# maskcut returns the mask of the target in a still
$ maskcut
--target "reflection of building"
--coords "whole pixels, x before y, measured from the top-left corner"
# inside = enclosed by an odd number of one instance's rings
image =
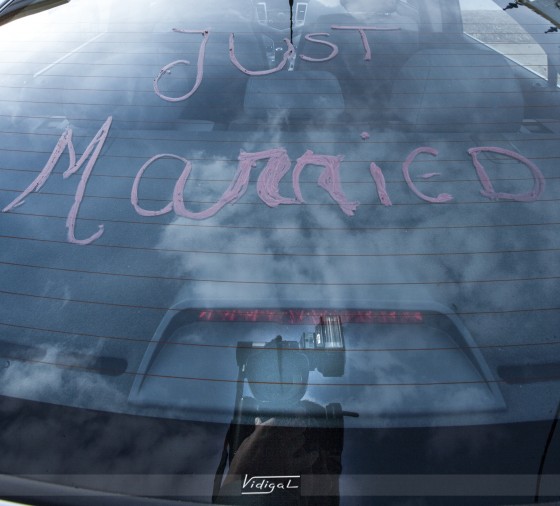
[[[522,3],[541,14],[553,23],[560,26],[560,0],[522,0],[518,3]]]

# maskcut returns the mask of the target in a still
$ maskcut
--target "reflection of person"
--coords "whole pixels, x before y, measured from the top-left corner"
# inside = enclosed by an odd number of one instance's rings
[[[224,484],[234,481],[238,477],[246,474],[250,474],[257,470],[260,474],[273,475],[282,475],[305,474],[309,471],[318,458],[318,451],[305,452],[304,448],[305,440],[304,433],[306,427],[284,427],[276,425],[276,420],[272,418],[264,422],[256,418],[256,426],[254,431],[240,446],[231,464],[228,475],[225,480]]]
[[[255,430],[243,441],[230,464],[229,471],[222,485],[219,496],[225,503],[254,505],[267,504],[277,505],[334,506],[339,503],[338,477],[341,470],[340,453],[329,451],[328,445],[324,448],[320,444],[314,449],[309,449],[308,444],[317,434],[326,429],[306,427],[304,423],[299,426],[281,426],[279,420],[272,418],[263,422],[256,417]],[[254,476],[302,476],[302,482],[292,489],[276,490],[270,494],[252,494],[242,495],[242,491],[248,491],[242,484]]]
[[[340,317],[324,316],[316,327],[316,332],[304,332],[300,341],[284,341],[280,335],[266,343],[239,342],[236,357],[239,368],[235,405],[232,421],[226,435],[221,460],[218,466],[214,482],[213,500],[220,499],[227,503],[253,505],[336,506],[339,501],[339,481],[344,434],[344,415],[356,415],[343,411],[341,404],[334,402],[325,406],[303,399],[307,388],[309,371],[313,368],[326,377],[341,377],[344,373],[344,345]],[[318,342],[332,345],[337,352],[319,353],[310,348]],[[243,394],[245,379],[254,397]],[[222,477],[229,458],[229,470],[222,484]]]

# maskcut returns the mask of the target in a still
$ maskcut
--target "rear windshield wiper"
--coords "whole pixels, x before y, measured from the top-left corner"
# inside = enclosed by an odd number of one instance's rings
[[[15,19],[37,13],[69,2],[71,0],[0,0],[0,25],[5,24]]]

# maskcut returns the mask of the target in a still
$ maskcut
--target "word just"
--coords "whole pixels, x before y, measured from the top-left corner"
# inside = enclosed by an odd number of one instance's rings
[[[170,97],[161,92],[159,84],[162,77],[170,73],[172,68],[178,65],[190,65],[190,60],[176,60],[166,65],[160,70],[153,83],[155,93],[162,99],[171,102],[180,102],[188,99],[197,91],[203,80],[206,47],[210,34],[210,30],[190,30],[173,28],[174,32],[186,34],[199,34],[203,36],[199,49],[197,64],[197,75],[193,86],[190,91],[179,97]],[[264,70],[249,70],[240,63],[235,54],[235,34],[230,32],[229,41],[229,55],[231,63],[242,72],[247,75],[256,76],[268,75],[281,71],[289,60],[293,59],[295,55],[295,49],[289,39],[284,39],[287,47],[282,59],[276,67]],[[332,25],[330,29],[356,31],[360,36],[364,49],[364,60],[371,61],[371,49],[365,31],[399,31],[399,27],[352,26]],[[325,62],[331,60],[337,56],[339,52],[338,45],[316,37],[328,37],[329,33],[313,33],[305,35],[305,39],[309,42],[329,47],[331,51],[328,56],[321,58],[314,58],[304,55],[298,55],[302,60],[313,62]]]

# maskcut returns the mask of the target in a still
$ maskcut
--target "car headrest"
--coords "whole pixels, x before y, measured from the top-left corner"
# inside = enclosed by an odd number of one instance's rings
[[[393,118],[414,130],[425,131],[460,131],[477,132],[500,131],[506,132],[519,130],[524,116],[524,102],[522,93],[509,62],[505,57],[479,44],[464,43],[461,49],[446,47],[418,51],[404,64],[394,82],[390,103],[390,113]]]

